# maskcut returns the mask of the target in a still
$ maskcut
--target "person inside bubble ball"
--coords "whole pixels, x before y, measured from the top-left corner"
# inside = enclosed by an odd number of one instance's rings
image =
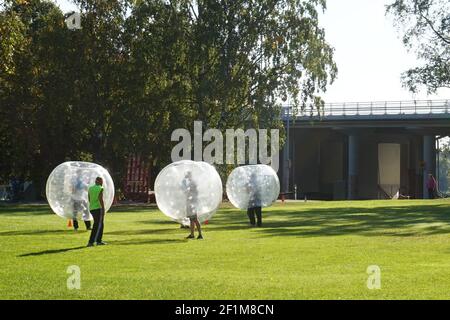
[[[94,222],[89,241],[87,246],[90,247],[94,245],[95,242],[98,245],[105,245],[106,243],[102,241],[103,232],[104,226],[104,222],[105,208],[103,198],[103,180],[101,177],[97,177],[95,181],[95,185],[91,186],[88,190],[89,208],[90,212],[94,219]]]
[[[434,199],[436,198],[437,190],[437,182],[432,173],[428,174],[428,179],[426,184],[428,192],[429,199]]]
[[[183,180],[182,181],[182,187],[185,192],[186,200],[186,215],[190,221],[190,230],[191,232],[187,239],[194,239],[195,237],[194,231],[197,226],[198,234],[197,239],[203,239],[201,228],[201,226],[198,220],[196,207],[198,200],[198,192],[196,183],[193,180],[191,171],[187,171]]]
[[[87,230],[91,230],[91,225],[90,216],[88,208],[88,205],[86,197],[87,189],[87,184],[83,180],[82,174],[82,170],[77,170],[77,171],[72,180],[72,191],[73,215],[73,226],[75,231],[77,231],[79,226],[77,218],[78,213],[82,211],[82,218],[85,224]]]
[[[258,183],[256,173],[252,172],[250,175],[249,180],[247,186],[247,190],[249,195],[249,199],[247,213],[251,226],[255,226],[262,227],[262,211],[259,191],[258,188]],[[255,219],[255,214],[256,216],[256,222]]]

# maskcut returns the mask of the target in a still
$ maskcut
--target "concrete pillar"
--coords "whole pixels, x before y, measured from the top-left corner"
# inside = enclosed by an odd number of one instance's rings
[[[419,146],[421,145],[414,135],[410,140],[409,149],[409,185],[407,194],[413,198],[418,199],[422,197],[422,174],[420,166],[420,161],[422,157],[421,155],[421,151]]]
[[[290,174],[290,170],[289,145],[290,141],[286,141],[285,146],[284,144],[282,155],[283,153],[282,160],[282,164],[283,168],[282,173],[282,186],[281,191],[282,193],[289,192],[290,178],[289,180]]]
[[[433,174],[436,178],[436,143],[435,136],[431,135],[427,135],[423,137],[423,158],[424,164],[423,185],[423,189],[424,199],[429,199],[427,187],[428,175]]]
[[[348,200],[354,200],[358,198],[358,185],[359,163],[359,137],[355,134],[349,134],[348,145]]]

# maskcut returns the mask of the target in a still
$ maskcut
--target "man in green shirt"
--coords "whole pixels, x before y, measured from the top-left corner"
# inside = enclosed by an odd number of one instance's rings
[[[106,243],[102,242],[105,210],[103,198],[103,181],[101,177],[97,177],[95,181],[95,185],[88,188],[89,209],[93,218],[94,222],[89,241],[87,247],[93,246],[95,242],[98,245],[105,245]]]

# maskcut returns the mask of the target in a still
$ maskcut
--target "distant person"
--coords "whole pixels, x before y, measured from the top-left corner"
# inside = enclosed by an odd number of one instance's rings
[[[88,186],[83,180],[82,175],[82,171],[78,170],[73,180],[72,185],[72,191],[73,213],[73,227],[76,232],[79,227],[77,216],[79,212],[82,212],[82,218],[85,224],[87,230],[91,230],[91,226],[90,215],[87,200],[87,192]]]
[[[429,174],[428,177],[427,186],[429,199],[435,199],[437,192],[437,182],[435,178],[432,174]]]
[[[102,241],[103,232],[104,226],[104,221],[105,209],[103,197],[103,181],[101,177],[97,177],[95,181],[95,185],[89,187],[88,192],[89,208],[90,212],[94,219],[94,222],[89,241],[87,246],[89,247],[94,245],[95,243],[98,245],[105,245],[106,243]]]
[[[252,172],[249,179],[248,186],[249,199],[247,213],[251,226],[255,226],[262,227],[262,212],[260,195],[258,183],[256,173]],[[255,219],[255,214],[256,216],[256,222]]]
[[[23,180],[19,178],[15,177],[14,176],[11,180],[10,185],[11,183],[12,202],[17,202],[21,200],[21,198],[23,190]]]
[[[195,239],[195,227],[197,227],[198,235],[197,239],[203,239],[201,228],[201,226],[198,220],[197,211],[196,207],[198,200],[198,191],[197,186],[193,180],[191,171],[187,171],[183,180],[182,181],[182,186],[185,191],[186,197],[186,215],[190,221],[190,234],[186,239]]]

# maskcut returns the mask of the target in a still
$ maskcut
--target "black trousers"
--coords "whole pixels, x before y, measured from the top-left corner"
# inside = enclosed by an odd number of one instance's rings
[[[102,240],[104,225],[104,213],[102,209],[91,210],[91,215],[93,216],[94,222],[89,241],[89,243],[100,243]]]
[[[260,226],[262,225],[262,208],[260,207],[254,207],[252,208],[248,208],[247,210],[247,214],[249,218],[250,223],[253,227],[256,223],[259,227]],[[255,214],[257,222],[255,223]]]

